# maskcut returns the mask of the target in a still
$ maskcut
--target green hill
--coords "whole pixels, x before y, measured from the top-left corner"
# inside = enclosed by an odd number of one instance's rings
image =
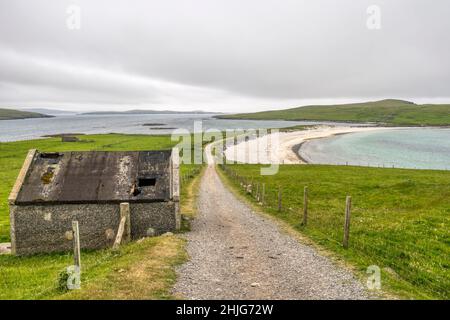
[[[446,126],[450,125],[450,104],[444,105],[435,105],[431,104],[419,105],[411,102],[400,100],[389,99],[380,101],[361,103],[334,105],[314,105],[282,110],[267,111],[263,112],[217,116],[217,118],[228,119],[280,120],[334,121],[351,122],[370,122],[390,125],[403,126]]]
[[[31,118],[41,118],[52,117],[52,116],[34,112],[30,112],[11,109],[6,109],[0,108],[0,120],[24,119]]]

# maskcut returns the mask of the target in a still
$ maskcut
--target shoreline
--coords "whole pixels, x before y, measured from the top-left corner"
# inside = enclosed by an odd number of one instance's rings
[[[320,139],[338,135],[360,132],[388,130],[395,130],[408,129],[403,127],[363,127],[341,126],[329,126],[325,125],[316,127],[312,129],[294,131],[290,132],[282,132],[274,133],[246,141],[242,141],[235,145],[228,147],[225,152],[226,158],[240,163],[259,164],[307,164],[311,162],[301,156],[298,152],[303,144],[307,141],[315,139]]]
[[[281,139],[280,147],[281,145],[280,163],[285,164],[309,164],[312,162],[307,160],[298,153],[304,143],[311,140],[322,139],[331,137],[341,135],[359,132],[373,131],[390,130],[400,129],[402,128],[382,127],[363,127],[341,126],[337,127],[329,126],[323,126],[310,130],[299,131],[294,137],[286,137]]]
[[[311,164],[311,162],[307,160],[300,155],[300,150],[304,143],[308,141],[304,141],[299,144],[295,145],[291,148],[294,153],[296,154],[300,161],[304,163],[305,164]]]
[[[296,154],[300,161],[304,162],[306,164],[315,164],[312,162],[307,160],[303,157],[300,155],[300,151],[303,145],[308,142],[313,140],[326,139],[331,137],[335,137],[337,136],[350,134],[355,132],[341,132],[343,133],[338,133],[334,134],[324,137],[314,138],[306,139],[302,142],[299,144],[292,146],[292,151]],[[382,127],[385,128],[389,128],[387,127]],[[399,129],[401,128],[396,128]]]

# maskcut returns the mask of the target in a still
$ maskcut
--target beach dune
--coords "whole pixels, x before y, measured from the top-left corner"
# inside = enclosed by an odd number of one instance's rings
[[[239,142],[235,145],[229,145],[226,149],[225,153],[227,161],[232,161],[240,163],[259,164],[301,164],[306,162],[297,154],[298,146],[308,140],[315,139],[324,138],[335,135],[366,131],[383,130],[391,130],[394,128],[378,127],[363,127],[341,126],[317,126],[306,130],[287,132],[279,132],[265,135],[251,139],[245,139]]]

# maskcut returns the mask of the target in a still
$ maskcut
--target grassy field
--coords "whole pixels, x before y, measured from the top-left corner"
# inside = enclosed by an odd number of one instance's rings
[[[58,274],[73,263],[73,258],[71,254],[38,255],[30,257],[0,256],[0,299],[159,299],[171,299],[170,290],[175,280],[174,267],[184,262],[186,258],[183,240],[174,235],[150,238],[124,245],[116,252],[108,249],[93,251],[83,251],[81,256],[82,260],[82,281],[80,290],[62,291],[58,288]]]
[[[50,116],[38,113],[33,112],[19,111],[20,110],[6,109],[0,108],[0,120],[24,119],[29,118],[37,118],[50,117]]]
[[[56,138],[5,143],[0,143],[0,181],[2,181],[0,188],[0,242],[4,242],[9,241],[9,209],[7,203],[7,198],[23,163],[23,161],[29,149],[35,148],[41,151],[77,151],[100,150],[118,151],[123,150],[140,150],[169,149],[174,145],[169,136],[156,136],[122,135],[111,134],[109,135],[99,135],[79,136],[81,142],[71,143],[63,143],[60,138]]]
[[[174,267],[186,260],[184,241],[176,236],[160,236],[122,246],[118,253],[111,250],[82,251],[82,290],[62,292],[57,287],[58,274],[73,262],[72,254],[54,254],[20,257],[5,255],[0,255],[0,299],[165,299],[171,297],[169,291],[175,279]],[[175,143],[171,141],[170,136],[126,135],[108,134],[110,135],[99,135],[79,136],[81,142],[71,143],[62,143],[60,138],[56,138],[8,143],[0,143],[0,221],[0,242],[9,242],[9,212],[7,204],[7,198],[16,178],[28,149],[36,148],[42,151],[97,150],[143,150],[170,149]],[[181,208],[191,215],[193,211],[192,204],[193,191],[191,187],[192,182],[200,172],[201,165],[181,165],[181,173],[183,180],[181,192],[182,198]]]
[[[280,167],[280,172],[273,176],[259,176],[259,165],[229,165],[228,168],[243,178],[245,183],[265,183],[266,193],[264,211],[287,222],[296,230],[312,239],[316,244],[356,267],[360,275],[364,276],[367,266],[378,265],[382,271],[382,288],[404,298],[431,299],[450,299],[450,171],[428,171],[355,167],[310,165],[304,166],[285,165]],[[349,249],[344,249],[342,245],[345,205],[346,195],[352,195],[353,205]],[[305,185],[309,187],[309,219],[306,227],[302,225],[303,190]],[[282,191],[282,210],[278,213],[277,198],[279,186]],[[228,174],[232,185],[237,187],[241,184],[233,178],[234,174]],[[239,187],[240,192],[253,201],[254,197]]]
[[[267,111],[263,112],[218,116],[218,118],[231,119],[281,120],[288,120],[331,121],[354,122],[366,123],[364,122],[371,122],[395,126],[450,126],[450,105],[419,105],[406,101],[389,99],[381,101],[362,103],[338,105],[316,106],[307,106],[282,110]]]

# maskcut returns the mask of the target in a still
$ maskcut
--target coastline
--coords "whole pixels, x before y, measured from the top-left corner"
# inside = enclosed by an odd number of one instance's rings
[[[303,145],[309,141],[314,140],[320,139],[324,139],[328,138],[342,135],[346,135],[351,133],[353,132],[343,132],[334,134],[324,137],[316,138],[306,139],[302,142],[299,144],[292,146],[292,152],[294,152],[296,154],[300,161],[301,161],[305,164],[312,164],[313,162],[307,160],[303,157],[301,156],[300,151]],[[385,128],[389,128],[387,127],[382,127]],[[399,129],[401,128],[396,128]]]
[[[297,157],[299,162],[305,164],[312,164],[316,163],[310,160],[307,160],[307,153],[301,154],[301,148],[304,147],[304,144],[309,141],[319,139],[324,139],[336,136],[345,135],[362,131],[355,131],[344,131],[331,134],[327,136],[319,137],[315,137],[305,138],[302,142],[292,146],[291,150]],[[446,126],[426,126],[422,127],[376,127],[377,129],[390,131],[397,130],[402,130],[415,129],[419,130],[434,129],[448,130],[450,127]],[[367,130],[362,130],[365,131]]]
[[[306,141],[303,141],[302,143],[295,145],[291,148],[294,153],[296,154],[300,161],[304,163],[305,164],[310,164],[311,162],[307,160],[300,155],[300,150],[303,145]]]
[[[55,118],[55,116],[51,115],[44,115],[40,116],[36,116],[18,117],[0,117],[0,121],[4,121],[19,120],[37,119],[51,118]]]
[[[229,146],[225,152],[227,159],[240,163],[259,164],[307,164],[310,162],[298,153],[303,143],[309,140],[325,138],[333,136],[358,132],[387,130],[406,129],[403,127],[362,127],[340,126],[327,126],[323,125],[311,129],[288,132],[284,132],[274,133],[246,141],[242,141],[236,145]]]

